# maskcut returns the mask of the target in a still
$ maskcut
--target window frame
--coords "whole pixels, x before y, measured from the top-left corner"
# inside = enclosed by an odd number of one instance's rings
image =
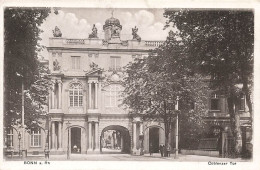
[[[237,110],[241,111],[245,111],[246,105],[246,97],[247,96],[243,95],[238,99],[240,100],[239,103],[239,109]],[[243,105],[241,105],[241,103],[243,103]],[[243,100],[244,101],[242,101],[242,100]],[[242,107],[243,106],[243,109]]]
[[[81,68],[80,61],[81,57],[79,56],[71,56],[71,69],[74,70],[80,70]]]
[[[6,138],[8,147],[14,147],[13,142],[14,141],[13,138],[14,140],[13,136],[14,138],[13,128],[8,128],[7,131],[6,136],[7,134],[7,140]],[[10,140],[10,144],[9,142]]]
[[[112,71],[116,70],[117,71],[121,69],[121,57],[119,56],[110,56],[110,70],[114,70]],[[114,62],[112,62],[113,60],[114,58]]]
[[[41,128],[33,128],[32,130],[31,128],[30,141],[30,147],[41,147],[42,143],[41,138],[42,140],[41,133]],[[37,133],[34,132],[38,131],[37,132]]]
[[[220,99],[218,95],[217,94],[213,94],[210,99],[210,111],[221,111],[220,104]],[[217,102],[217,109],[211,107],[214,106],[212,104],[212,100],[216,100]]]
[[[81,84],[79,83],[73,83],[70,85],[69,92],[69,107],[83,107],[83,89]],[[77,84],[76,86],[74,85]],[[76,98],[76,102],[75,100]]]
[[[118,107],[119,104],[122,104],[118,101],[121,99],[120,94],[122,91],[122,86],[118,84],[112,84],[107,87],[109,89],[106,89],[105,98],[105,107],[108,108],[113,108]]]

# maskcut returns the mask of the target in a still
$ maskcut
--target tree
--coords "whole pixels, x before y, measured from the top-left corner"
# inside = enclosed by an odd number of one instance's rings
[[[186,58],[185,48],[176,38],[171,31],[165,43],[154,51],[146,58],[138,58],[133,62],[126,66],[126,76],[124,79],[124,86],[125,86],[123,103],[130,109],[130,114],[137,115],[149,120],[150,119],[159,121],[164,123],[165,143],[169,144],[169,135],[172,130],[176,114],[180,112],[175,109],[175,102],[178,95],[180,98],[180,106],[181,114],[180,118],[182,121],[187,120],[182,124],[193,123],[197,125],[196,128],[190,129],[186,129],[184,125],[181,125],[181,135],[184,131],[191,136],[197,137],[197,135],[203,131],[203,125],[202,117],[205,113],[206,108],[204,104],[205,97],[207,90],[207,85],[199,74],[192,73],[190,67],[190,62]],[[196,100],[196,108],[191,107]],[[181,136],[186,140],[185,136]],[[183,140],[183,144],[187,141]]]
[[[47,73],[38,62],[38,54],[42,49],[43,47],[39,45],[39,35],[42,31],[39,28],[50,12],[50,8],[8,8],[10,7],[4,9],[4,118],[4,126],[6,127],[12,124],[18,124],[21,117],[21,87],[23,82],[26,90],[25,97],[25,117],[27,120],[25,122],[27,126],[30,122],[29,120],[33,120],[37,118],[36,114],[42,111],[42,106],[46,104],[46,97],[48,93],[47,82],[47,77],[42,75]]]
[[[253,63],[254,31],[254,15],[252,11],[224,10],[204,10],[200,11],[185,9],[179,10],[165,10],[164,15],[167,18],[166,27],[171,25],[179,30],[178,34],[187,48],[190,58],[189,58],[194,64],[193,69],[211,77],[210,85],[212,89],[224,94],[227,98],[229,114],[230,114],[231,129],[235,138],[234,147],[235,148],[234,153],[238,155],[241,149],[241,139],[238,109],[240,95],[245,94],[247,103],[252,121],[252,104],[251,95],[252,91]],[[240,83],[243,88],[238,88]]]

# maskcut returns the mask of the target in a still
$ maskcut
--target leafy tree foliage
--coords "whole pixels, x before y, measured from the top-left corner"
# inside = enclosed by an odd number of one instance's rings
[[[174,36],[173,32],[170,32],[169,36],[164,44],[154,51],[146,58],[138,58],[136,59],[126,67],[126,76],[124,80],[124,85],[125,87],[123,103],[128,106],[131,114],[140,116],[147,120],[156,120],[164,123],[165,129],[166,145],[169,141],[169,132],[173,131],[173,127],[176,115],[179,111],[175,110],[175,107],[177,96],[180,96],[180,105],[179,110],[181,110],[180,116],[181,122],[181,138],[183,138],[183,145],[188,137],[184,135],[190,134],[188,136],[196,138],[203,130],[203,125],[202,116],[206,113],[204,102],[206,98],[207,87],[207,83],[203,81],[202,77],[198,74],[193,73],[190,68],[190,63],[187,59],[185,48]],[[197,125],[190,129],[186,125],[188,123]],[[191,107],[196,100],[196,108]]]
[[[5,117],[4,126],[8,126],[11,124],[17,124],[21,118],[21,87],[23,82],[26,90],[25,95],[25,122],[27,126],[32,121],[42,112],[42,108],[46,103],[46,97],[48,93],[48,80],[46,76],[48,72],[47,68],[43,68],[38,61],[38,52],[40,52],[43,47],[39,45],[39,34],[43,31],[38,28],[43,22],[50,12],[50,8],[5,8],[4,13],[4,115]]]
[[[253,58],[254,36],[254,15],[252,11],[226,10],[204,10],[198,11],[194,10],[182,9],[180,10],[165,10],[164,16],[167,18],[167,22],[166,26],[172,25],[179,30],[178,35],[187,48],[190,58],[188,59],[194,63],[193,69],[212,77],[210,83],[212,89],[218,91],[218,93],[226,95],[228,103],[229,114],[230,114],[231,127],[233,134],[236,139],[235,146],[235,153],[240,153],[240,142],[241,137],[240,133],[238,107],[241,94],[245,94],[247,103],[251,117],[252,115],[252,100],[251,100],[253,72]],[[240,83],[243,88],[238,88]]]

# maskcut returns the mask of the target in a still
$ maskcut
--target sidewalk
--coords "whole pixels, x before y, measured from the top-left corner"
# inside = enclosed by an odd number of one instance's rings
[[[67,159],[67,155],[50,155],[50,159],[47,161],[164,161],[185,162],[207,162],[211,161],[224,162],[248,162],[251,160],[247,160],[239,158],[234,159],[230,158],[209,157],[209,156],[188,155],[184,155],[180,154],[176,160],[174,154],[171,154],[171,157],[163,157],[158,153],[154,153],[151,157],[150,154],[140,155],[120,154],[116,153],[114,154],[71,154],[69,160]],[[45,157],[41,156],[30,155],[25,159],[26,161],[30,160],[41,161],[46,161]],[[9,158],[5,159],[8,161],[21,161],[22,159],[18,157],[14,157],[13,159]]]

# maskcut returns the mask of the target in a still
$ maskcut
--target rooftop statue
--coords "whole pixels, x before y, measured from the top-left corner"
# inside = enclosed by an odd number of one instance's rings
[[[93,33],[89,34],[89,38],[98,38],[97,33],[97,27],[96,29],[95,25],[94,23],[92,30],[92,32]]]
[[[138,29],[135,25],[135,28],[132,28],[133,41],[134,40],[136,40],[140,42],[141,41],[141,37],[137,34],[138,30]]]
[[[53,31],[53,36],[56,37],[62,37],[62,34],[59,28],[58,29],[57,25]]]

